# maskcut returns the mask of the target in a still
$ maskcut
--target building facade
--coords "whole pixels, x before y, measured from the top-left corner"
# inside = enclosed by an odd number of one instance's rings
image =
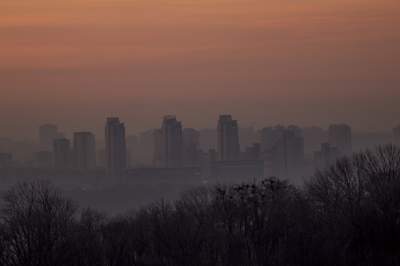
[[[119,118],[113,117],[107,119],[105,129],[105,135],[106,157],[106,165],[107,171],[109,175],[119,175],[123,173],[127,166],[127,151],[125,137],[125,128],[124,124],[120,122]]]
[[[239,131],[238,122],[235,120],[233,120],[231,115],[220,115],[218,122],[217,129],[217,156],[219,161],[231,161],[238,160],[240,156]]]
[[[338,149],[341,155],[351,155],[352,153],[352,132],[351,127],[345,124],[333,124],[329,126],[328,133],[328,140],[329,144]]]
[[[277,126],[275,127],[270,127],[264,128],[261,132],[261,153],[264,160],[265,169],[265,173],[270,176],[275,176],[281,178],[288,178],[290,179],[301,175],[303,171],[304,161],[304,140],[301,129],[296,126],[282,127],[284,126]]]
[[[183,163],[183,142],[182,123],[175,118],[177,117],[170,115],[164,117],[159,134],[159,141],[155,144],[159,146],[158,148],[160,155],[161,167],[173,168],[182,167]]]
[[[76,132],[73,139],[74,159],[74,165],[76,169],[83,170],[92,170],[96,168],[96,150],[95,137],[93,133],[89,132]]]
[[[320,150],[315,152],[314,155],[314,160],[315,168],[321,170],[325,169],[329,167],[334,164],[339,157],[340,155],[338,148],[332,146],[328,143],[322,143],[321,146]]]

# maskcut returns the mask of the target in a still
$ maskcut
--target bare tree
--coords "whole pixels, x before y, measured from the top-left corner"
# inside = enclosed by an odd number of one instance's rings
[[[4,265],[40,265],[44,266],[59,265],[69,265],[69,261],[73,257],[69,250],[74,221],[74,216],[76,209],[72,202],[61,197],[59,192],[46,182],[34,182],[32,183],[23,183],[16,186],[9,191],[4,198],[4,207],[1,212],[1,217],[5,232],[5,254]]]
[[[310,201],[315,212],[315,222],[319,227],[322,250],[318,251],[322,254],[334,253],[338,255],[331,262],[332,264],[353,265],[396,265],[400,264],[400,249],[396,243],[400,240],[400,149],[393,144],[357,153],[352,157],[339,160],[332,168],[322,172],[318,172],[315,176],[307,185],[307,191]]]

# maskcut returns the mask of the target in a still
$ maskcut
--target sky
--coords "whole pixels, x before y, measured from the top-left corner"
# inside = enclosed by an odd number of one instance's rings
[[[62,131],[89,130],[102,133],[105,117],[118,116],[125,122],[129,133],[159,126],[163,114],[176,114],[186,127],[215,127],[218,114],[230,113],[238,120],[240,125],[260,127],[277,124],[319,125],[324,127],[331,123],[344,122],[352,124],[354,128],[371,131],[388,130],[400,122],[400,1],[395,0],[0,0],[0,136],[28,137],[36,133],[38,125],[49,122],[58,124]]]

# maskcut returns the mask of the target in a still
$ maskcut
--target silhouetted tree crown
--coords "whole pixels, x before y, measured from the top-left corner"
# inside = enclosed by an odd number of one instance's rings
[[[4,197],[0,217],[0,265],[8,266],[27,265],[91,265],[108,266],[143,265],[204,266],[219,265],[223,266],[294,265],[400,265],[400,148],[390,145],[358,153],[350,158],[342,158],[328,169],[318,172],[300,189],[275,178],[268,178],[260,182],[226,186],[204,187],[185,192],[176,202],[161,201],[129,215],[110,217],[90,209],[78,210],[75,204],[61,196],[59,191],[46,182],[22,183],[12,188]]]

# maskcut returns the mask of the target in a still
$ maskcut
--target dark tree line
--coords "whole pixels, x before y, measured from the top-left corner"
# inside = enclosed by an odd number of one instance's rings
[[[19,184],[10,190],[4,198],[0,215],[0,265],[9,266],[25,265],[34,266],[72,265],[87,266],[167,265],[188,266],[219,265],[223,266],[300,265],[308,266],[317,265],[400,265],[400,149],[394,146],[384,146],[377,149],[356,154],[351,158],[340,159],[335,165],[323,172],[318,172],[301,190],[282,181],[272,178],[256,183],[198,189],[186,192],[177,202],[160,202],[135,213],[112,218],[92,210],[79,211],[73,202],[65,198],[47,182],[40,182]]]

